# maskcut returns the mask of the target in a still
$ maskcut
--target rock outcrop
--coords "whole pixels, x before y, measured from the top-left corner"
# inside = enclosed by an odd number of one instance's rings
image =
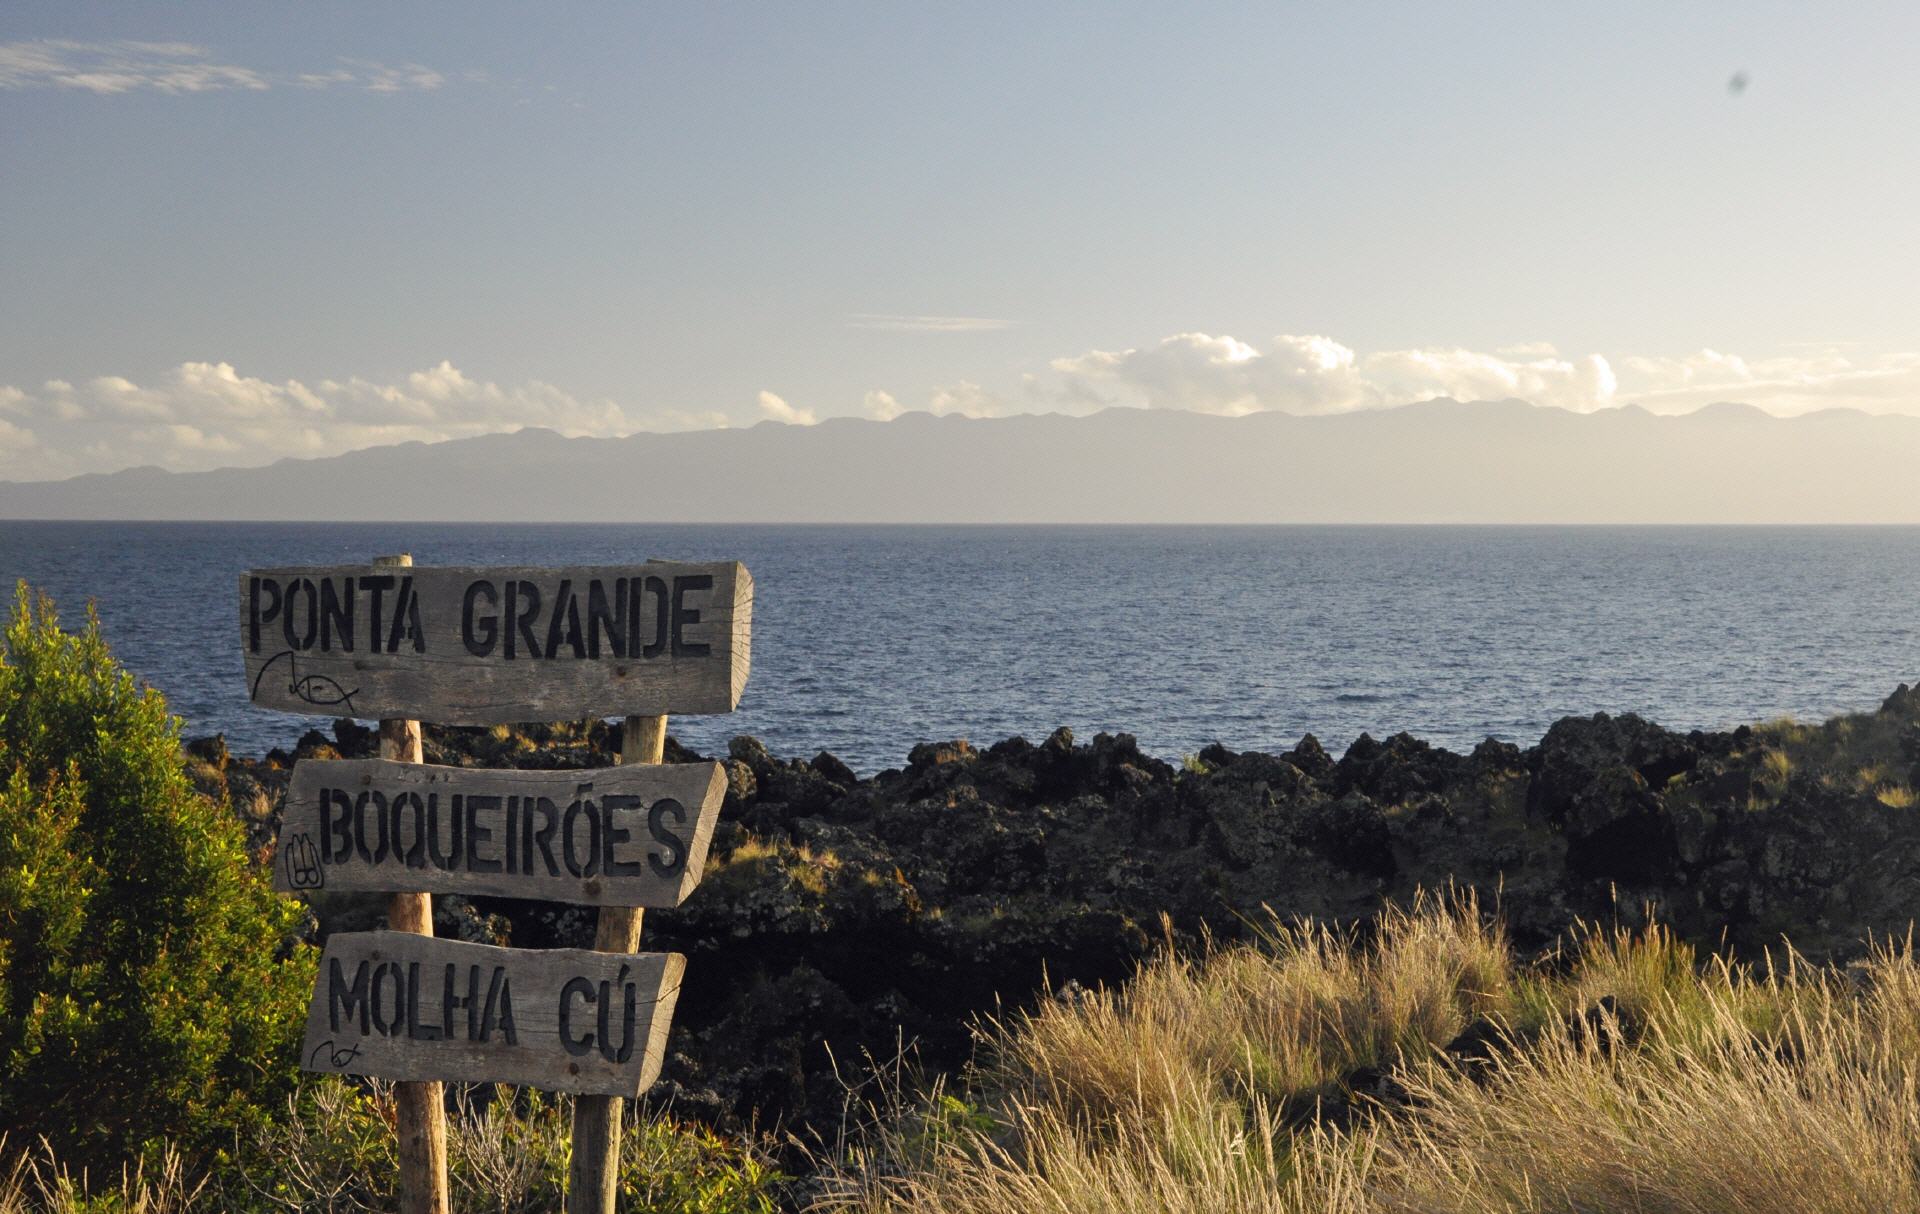
[[[665,1091],[683,1114],[829,1129],[839,1123],[846,1080],[905,1045],[926,1068],[953,1069],[968,1059],[974,1016],[1015,1007],[1052,987],[1118,980],[1164,938],[1237,937],[1277,915],[1360,923],[1389,898],[1408,902],[1419,889],[1471,888],[1503,915],[1521,948],[1548,948],[1578,919],[1636,924],[1653,915],[1696,943],[1755,955],[1787,938],[1813,958],[1844,959],[1869,937],[1904,932],[1920,905],[1920,696],[1902,686],[1879,711],[1808,726],[1787,724],[1680,735],[1633,716],[1564,718],[1529,750],[1490,740],[1462,756],[1405,736],[1357,739],[1337,761],[1311,736],[1281,755],[1208,747],[1179,768],[1143,753],[1126,734],[1077,742],[1065,729],[1037,744],[1015,737],[978,750],[964,741],[915,746],[905,767],[862,779],[832,755],[780,760],[753,738],[735,738],[725,758],[729,789],[704,883],[681,909],[648,912],[645,945],[689,954]],[[229,792],[264,860],[293,759],[373,754],[373,733],[343,721],[256,762],[230,757],[216,739],[190,744],[190,767],[209,790]],[[611,762],[612,729],[593,723],[512,730],[428,729],[429,762],[566,768]],[[592,912],[543,904],[439,898],[435,924],[442,933],[532,947],[585,944],[592,934]],[[378,900],[338,898],[315,903],[320,933],[376,922]],[[697,757],[674,745],[670,761]]]

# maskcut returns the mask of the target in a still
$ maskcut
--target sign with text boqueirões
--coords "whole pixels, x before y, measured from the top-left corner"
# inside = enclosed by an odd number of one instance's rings
[[[748,676],[753,580],[741,564],[649,562],[641,565],[564,568],[341,566],[250,570],[239,579],[239,618],[249,698],[260,707],[347,717],[424,719],[453,725],[569,720],[589,716],[731,712]]]
[[[674,907],[699,883],[727,783],[718,762],[545,771],[472,769],[378,760],[302,761],[296,765],[290,782],[274,865],[275,887],[283,891],[396,891],[488,895],[606,906]]]
[[[410,1080],[501,1082],[585,1094],[635,1097],[657,1079],[685,962],[681,954],[509,949],[392,931],[336,933],[327,940],[306,1028],[302,1062],[306,1070]]]

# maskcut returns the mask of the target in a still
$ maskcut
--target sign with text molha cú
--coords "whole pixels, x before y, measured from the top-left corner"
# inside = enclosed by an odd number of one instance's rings
[[[606,906],[674,907],[699,883],[727,781],[719,763],[626,766],[583,770],[483,770],[377,760],[302,761],[296,765],[290,782],[274,867],[275,887],[284,891],[395,891],[477,894]]]
[[[303,1045],[304,1068],[325,1073],[370,1075],[399,1080],[430,1079],[511,1083],[583,1094],[636,1097],[657,1079],[685,962],[681,954],[509,949],[392,931],[336,933],[326,942]]]
[[[239,612],[246,675],[253,704],[285,711],[366,718],[415,718],[464,725],[566,720],[589,716],[727,712],[736,707],[749,672],[752,579],[741,564],[649,562],[641,565],[557,569],[363,566],[279,568],[249,571],[239,579]]]

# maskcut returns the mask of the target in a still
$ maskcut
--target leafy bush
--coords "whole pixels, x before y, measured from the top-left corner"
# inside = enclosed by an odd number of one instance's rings
[[[0,655],[0,1128],[27,1142],[42,1138],[70,1164],[116,1174],[125,1160],[172,1138],[193,1156],[217,1149],[291,1091],[313,963],[312,950],[297,941],[304,912],[275,894],[245,854],[242,830],[230,813],[195,791],[184,774],[178,728],[157,691],[139,688],[108,652],[92,612],[81,632],[62,631],[50,600],[31,596],[21,584]]]

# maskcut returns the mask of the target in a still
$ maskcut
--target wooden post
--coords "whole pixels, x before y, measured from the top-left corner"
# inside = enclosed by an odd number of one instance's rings
[[[399,1158],[399,1214],[450,1214],[443,1084],[438,1081],[409,1081],[394,1084]],[[383,759],[416,764],[423,762],[421,725],[417,719],[384,719],[379,722],[380,755]],[[389,896],[387,917],[389,930],[433,936],[431,895],[424,893],[396,893]],[[375,558],[375,566],[411,567],[412,559],[409,553]]]
[[[582,1095],[576,1096],[566,1214],[614,1214],[624,1100],[619,1097]],[[664,760],[667,716],[630,716],[624,719],[619,759],[621,763],[661,764]],[[637,907],[603,907],[599,912],[593,949],[600,952],[633,953],[639,949],[643,910]]]

